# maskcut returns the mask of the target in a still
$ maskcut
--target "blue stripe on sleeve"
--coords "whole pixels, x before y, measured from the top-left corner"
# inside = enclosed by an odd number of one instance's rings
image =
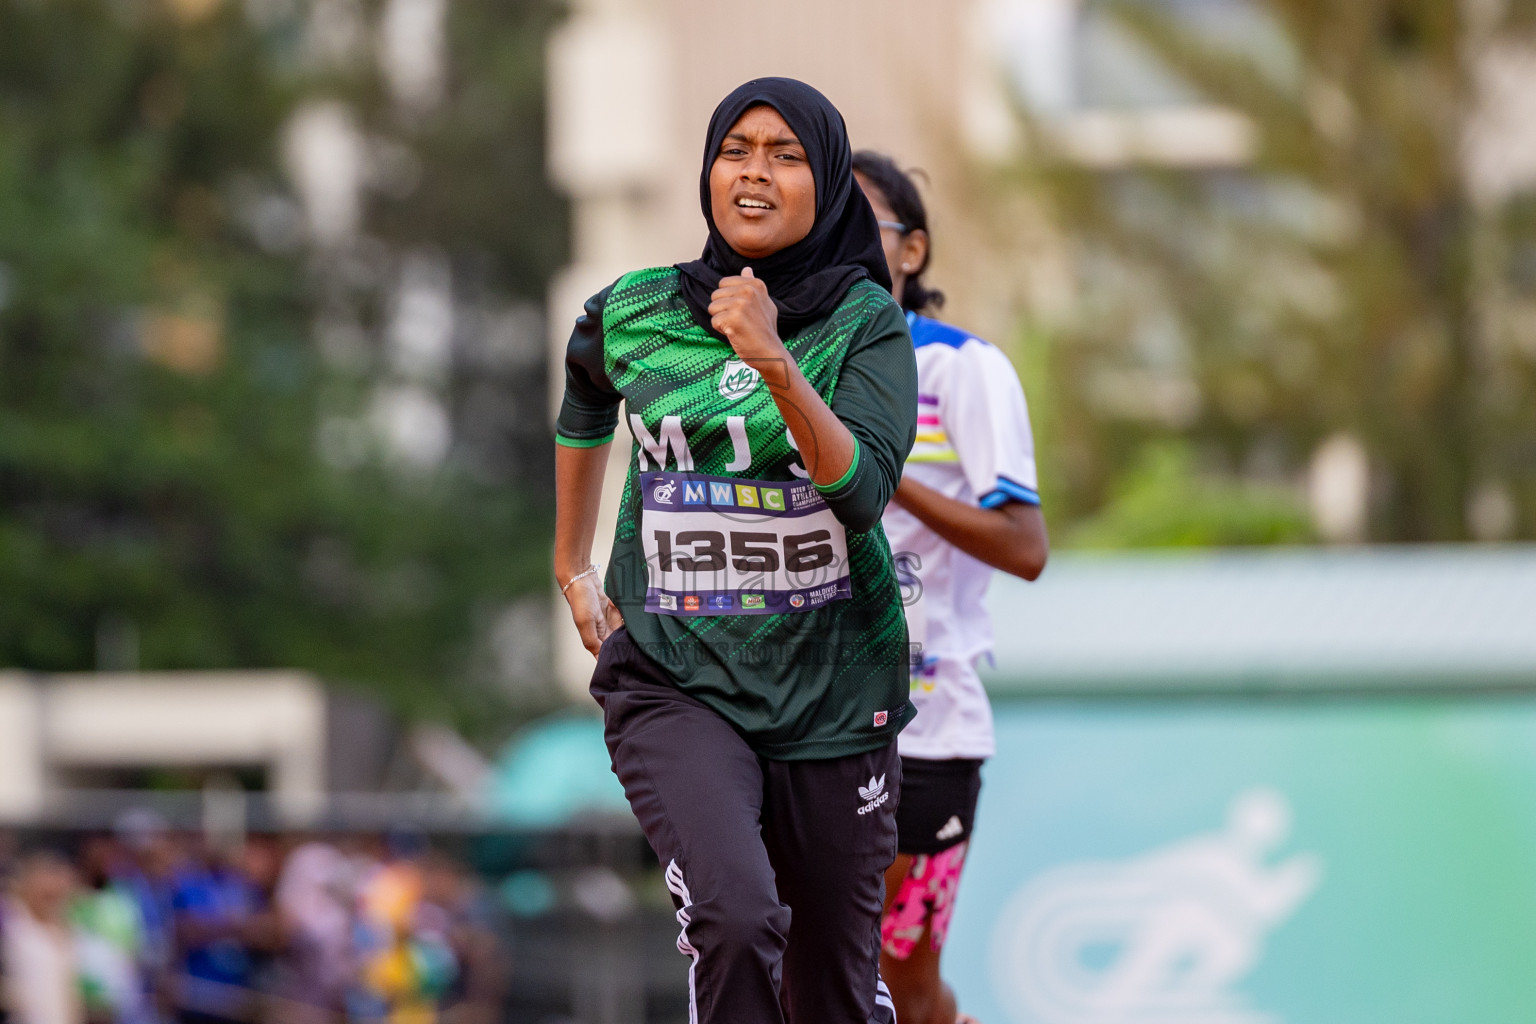
[[[1005,477],[1000,476],[994,489],[981,496],[977,503],[984,508],[995,508],[1009,501],[1016,501],[1031,505],[1040,505],[1040,499],[1037,491]]]

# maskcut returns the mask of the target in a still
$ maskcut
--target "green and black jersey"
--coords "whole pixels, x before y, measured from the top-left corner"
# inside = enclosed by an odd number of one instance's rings
[[[588,302],[569,342],[565,396],[557,424],[557,442],[579,448],[612,440],[622,398],[635,441],[605,584],[634,642],[667,670],[679,688],[724,716],[762,755],[776,759],[832,758],[874,749],[890,742],[910,718],[907,634],[892,557],[879,522],[915,438],[917,381],[913,350],[903,313],[888,293],[868,280],[855,283],[831,315],[783,340],[801,371],[855,437],[856,459],[843,479],[825,488],[810,481],[768,388],[725,341],[700,324],[683,299],[673,267],[629,273]]]

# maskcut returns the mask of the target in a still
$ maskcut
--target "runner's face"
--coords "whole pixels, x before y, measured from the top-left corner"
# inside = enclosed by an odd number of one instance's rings
[[[801,143],[779,113],[770,106],[758,106],[747,111],[730,129],[710,169],[711,210],[717,228],[731,248],[747,259],[762,259],[805,238],[815,223],[816,194],[814,177]]]

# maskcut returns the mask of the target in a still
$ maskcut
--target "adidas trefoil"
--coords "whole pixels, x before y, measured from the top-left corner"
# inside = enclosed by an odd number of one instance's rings
[[[867,802],[857,810],[857,814],[862,815],[869,813],[885,803],[889,798],[890,794],[885,791],[886,776],[882,775],[877,779],[872,776],[867,785],[858,787],[859,797]]]

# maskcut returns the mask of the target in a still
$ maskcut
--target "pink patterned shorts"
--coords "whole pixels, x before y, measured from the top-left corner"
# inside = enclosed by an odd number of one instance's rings
[[[932,949],[941,950],[946,938],[958,885],[969,842],[961,842],[938,853],[916,855],[889,911],[882,920],[882,944],[884,951],[901,961],[910,957],[922,935],[925,925],[929,924]]]

